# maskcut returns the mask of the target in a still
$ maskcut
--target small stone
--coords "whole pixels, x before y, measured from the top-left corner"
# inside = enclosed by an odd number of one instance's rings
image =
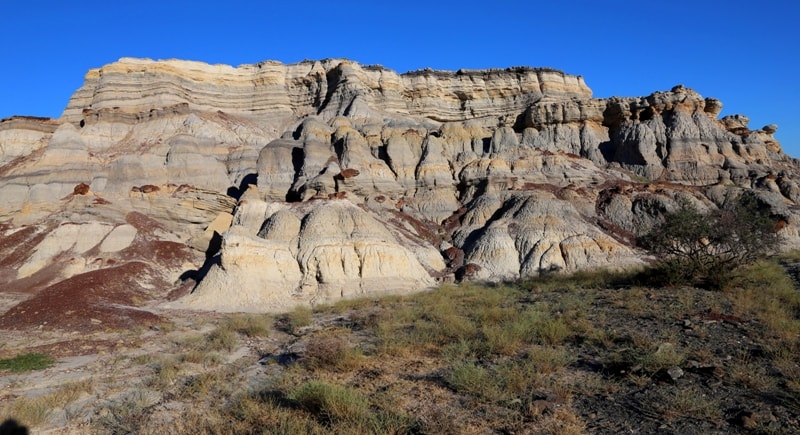
[[[751,411],[743,410],[737,414],[737,416],[733,418],[733,423],[739,426],[746,428],[753,428],[757,426],[757,421],[755,413]]]
[[[684,373],[684,371],[679,367],[675,366],[667,370],[667,373],[672,381],[676,381],[682,377],[683,377]]]

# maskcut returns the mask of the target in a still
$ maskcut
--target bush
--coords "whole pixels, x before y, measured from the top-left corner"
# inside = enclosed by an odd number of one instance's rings
[[[343,330],[335,330],[325,335],[316,335],[308,340],[303,361],[305,367],[311,370],[320,369],[332,369],[342,371],[348,371],[357,368],[361,360],[362,356],[359,350],[349,345],[344,338],[334,334],[338,333],[343,334]]]
[[[657,281],[662,284],[694,284],[714,288],[723,287],[732,276],[732,272],[739,267],[750,264],[776,250],[780,241],[776,231],[776,224],[767,211],[760,209],[757,199],[750,195],[743,195],[735,203],[704,215],[688,202],[682,202],[677,211],[666,215],[663,222],[638,240],[640,245],[658,257],[660,262],[656,270]]]

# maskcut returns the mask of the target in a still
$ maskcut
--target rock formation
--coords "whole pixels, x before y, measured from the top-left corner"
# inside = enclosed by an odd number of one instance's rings
[[[519,67],[493,70],[421,71],[399,74],[384,68],[335,59],[286,65],[271,61],[235,67],[174,60],[156,61],[126,58],[89,72],[60,119],[13,117],[0,123],[0,283],[20,302],[52,290],[68,280],[87,282],[86,273],[136,271],[143,295],[164,307],[232,311],[271,311],[377,293],[419,291],[455,279],[503,280],[554,272],[606,267],[623,268],[648,260],[632,241],[683,199],[710,210],[749,190],[785,224],[781,230],[788,244],[798,242],[799,167],[774,138],[777,125],[750,131],[745,115],[719,117],[722,103],[681,86],[644,97],[595,99],[581,77],[554,70]]]

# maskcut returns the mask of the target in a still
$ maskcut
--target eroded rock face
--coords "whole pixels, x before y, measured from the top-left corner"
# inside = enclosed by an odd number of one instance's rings
[[[445,269],[441,256],[431,264],[430,258],[437,258],[438,251],[430,247],[418,247],[429,251],[427,258],[421,258],[407,246],[415,243],[399,234],[395,235],[388,229],[389,223],[345,200],[316,200],[314,204],[289,205],[265,214],[261,225],[235,225],[225,233],[219,264],[214,265],[192,294],[173,305],[191,308],[238,311],[287,310],[302,304],[328,302],[370,294],[407,292],[426,288],[436,284],[430,272]],[[247,208],[267,209],[267,205],[248,203]]]
[[[595,99],[581,77],[549,69],[519,67],[500,70],[418,71],[405,74],[336,58],[286,65],[271,61],[235,67],[174,60],[123,59],[89,72],[59,120],[17,117],[0,122],[0,217],[4,222],[2,240],[21,240],[19,246],[2,248],[16,259],[0,263],[0,279],[34,293],[63,280],[134,261],[146,265],[170,297],[169,307],[233,311],[271,311],[375,293],[419,291],[456,278],[497,280],[602,267],[624,268],[647,260],[633,242],[683,200],[705,209],[719,207],[746,191],[786,223],[781,230],[788,242],[797,242],[798,167],[774,139],[775,124],[751,131],[745,115],[718,117],[723,104],[682,86],[643,97]],[[180,263],[163,264],[133,252],[149,225],[148,242],[187,250]]]

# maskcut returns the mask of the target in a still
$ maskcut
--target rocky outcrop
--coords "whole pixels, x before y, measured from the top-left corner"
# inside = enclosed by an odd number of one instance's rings
[[[440,121],[455,121],[494,116],[499,112],[521,111],[530,104],[544,97],[562,98],[591,97],[591,92],[580,77],[567,75],[557,70],[520,67],[501,70],[461,70],[454,72],[423,70],[401,75],[377,65],[364,67],[348,60],[330,59],[287,65],[272,61],[236,67],[178,60],[158,61],[124,58],[119,61],[87,72],[83,86],[72,97],[62,117],[69,122],[80,122],[88,117],[108,113],[114,118],[145,119],[154,111],[169,107],[184,105],[190,110],[212,113],[218,111],[241,116],[254,115],[291,122],[298,116],[321,114],[327,120],[337,116],[347,116],[354,119],[373,118],[382,112],[416,115]]]
[[[263,222],[256,227],[257,220],[233,226],[225,234],[218,264],[214,264],[194,292],[171,306],[232,311],[287,310],[302,304],[328,302],[372,294],[407,292],[435,285],[431,272],[445,268],[437,250],[429,246],[418,246],[417,251],[430,251],[421,256],[406,246],[415,243],[398,232],[394,234],[389,230],[389,223],[345,200],[317,200],[318,204],[299,204],[271,207],[265,202],[249,202],[240,208],[264,210]]]
[[[554,70],[520,67],[493,70],[419,71],[402,74],[337,58],[286,65],[271,61],[236,67],[175,60],[125,59],[90,71],[58,120],[17,116],[0,122],[0,215],[8,241],[37,227],[12,254],[19,258],[0,276],[10,283],[25,283],[32,291],[119,262],[139,261],[163,270],[171,307],[234,311],[271,311],[375,293],[418,291],[452,279],[498,280],[600,267],[624,268],[648,260],[633,240],[686,199],[708,210],[748,191],[785,223],[781,230],[788,242],[797,241],[798,166],[774,138],[775,124],[751,131],[745,115],[719,117],[723,103],[682,86],[643,97],[594,98],[582,78]],[[179,244],[193,253],[171,269],[129,253],[145,227],[130,224],[129,216],[146,216],[153,227],[148,240]]]

